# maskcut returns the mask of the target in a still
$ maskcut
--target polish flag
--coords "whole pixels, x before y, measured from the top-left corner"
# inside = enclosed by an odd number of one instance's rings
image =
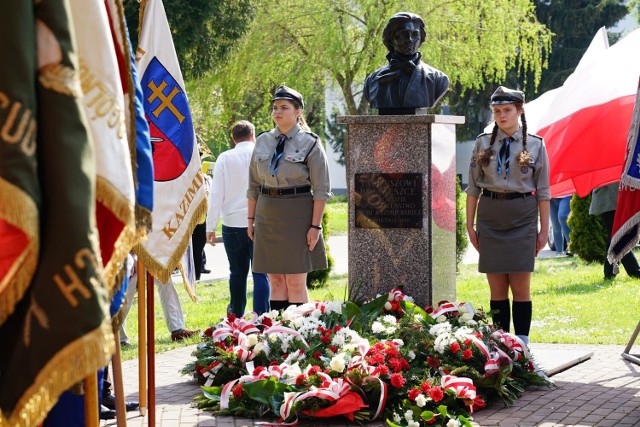
[[[575,193],[584,198],[593,189],[620,180],[627,142],[627,134],[633,111],[640,68],[640,57],[637,53],[640,46],[640,29],[637,29],[612,46],[600,52],[595,51],[564,83],[536,125],[537,129],[529,129],[544,138],[550,161],[550,180],[552,197],[559,197]]]

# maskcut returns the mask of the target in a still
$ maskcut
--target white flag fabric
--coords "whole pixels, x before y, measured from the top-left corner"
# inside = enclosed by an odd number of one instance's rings
[[[70,0],[77,43],[80,67],[80,83],[83,94],[82,103],[96,154],[96,194],[97,206],[96,213],[101,253],[107,285],[110,290],[117,284],[115,280],[135,242],[135,218],[134,214],[135,194],[130,152],[125,123],[125,104],[114,42],[112,36],[104,0]]]
[[[164,8],[161,0],[149,0],[146,5],[136,57],[143,94],[143,104],[150,131],[153,150],[154,176],[154,192],[152,220],[152,228],[147,240],[136,250],[150,272],[162,282],[168,282],[171,274],[180,261],[190,241],[195,224],[204,222],[207,210],[207,203],[204,185],[205,179],[203,174],[186,92]]]

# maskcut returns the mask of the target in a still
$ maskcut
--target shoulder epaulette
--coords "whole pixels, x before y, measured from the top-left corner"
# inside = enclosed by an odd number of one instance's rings
[[[267,133],[270,131],[266,130],[261,132],[257,135],[255,136],[257,137],[265,133]]]
[[[476,137],[476,139],[483,136],[490,135],[491,135],[491,132],[484,132],[480,134]]]
[[[318,137],[319,139],[319,136],[313,132],[311,131],[307,131],[305,130],[304,132],[311,135],[317,139]]]
[[[526,133],[530,136],[532,136],[542,140],[544,138],[541,136],[536,134],[528,133]]]

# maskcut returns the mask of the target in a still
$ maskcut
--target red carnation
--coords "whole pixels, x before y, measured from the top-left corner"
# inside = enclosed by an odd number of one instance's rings
[[[331,346],[329,349],[334,353],[336,353],[338,349],[337,346]]]
[[[316,359],[320,359],[321,355],[321,354],[319,351],[315,351],[313,355],[314,358]]]
[[[469,360],[472,356],[473,353],[471,349],[469,348],[463,351],[463,359],[465,360]]]
[[[242,395],[243,385],[244,384],[240,383],[234,388],[233,392],[233,396],[235,399],[239,399]]]
[[[450,351],[454,354],[455,354],[461,349],[460,345],[456,342],[454,342],[450,344]]]
[[[215,329],[214,327],[210,327],[206,329],[204,333],[206,334],[204,335],[211,337],[213,332]]]
[[[390,381],[392,386],[396,388],[400,388],[405,384],[405,380],[402,374],[396,373],[395,373],[390,376]]]
[[[429,394],[431,389],[431,385],[428,381],[424,381],[420,386],[423,392]]]
[[[265,316],[262,320],[262,324],[268,327],[272,326],[273,323],[271,318]]]
[[[307,380],[306,376],[303,374],[299,375],[298,375],[296,379],[296,386],[300,387],[306,384],[306,380]]]
[[[313,375],[317,373],[322,371],[322,370],[319,366],[315,365],[311,367],[308,372],[308,375]]]
[[[444,396],[443,388],[439,387],[433,387],[429,392],[429,394],[431,398],[434,402],[438,402],[442,400]]]
[[[331,341],[331,337],[330,333],[326,333],[319,339],[326,345],[328,345]]]
[[[377,371],[378,371],[380,375],[384,376],[389,374],[389,369],[388,367],[384,365],[381,365],[377,367]]]
[[[438,368],[439,364],[439,362],[436,358],[429,356],[427,359],[427,364],[432,368]]]
[[[420,395],[422,394],[422,391],[418,389],[414,388],[410,390],[408,394],[408,398],[413,401]]]
[[[259,374],[266,369],[264,366],[259,366],[254,369],[252,374],[254,375],[254,376]]]
[[[229,322],[231,322],[235,321],[237,317],[235,314],[231,313],[230,312],[227,316],[227,320],[228,318]]]
[[[484,400],[480,395],[476,395],[476,397],[473,402],[470,408],[470,412],[484,408],[486,406],[486,402]]]

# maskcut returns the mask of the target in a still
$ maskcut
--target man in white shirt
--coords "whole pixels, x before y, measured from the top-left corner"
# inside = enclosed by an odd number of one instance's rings
[[[230,268],[230,279],[229,284],[231,299],[228,311],[238,316],[245,314],[247,279],[253,255],[253,243],[247,233],[247,217],[248,213],[246,191],[248,187],[249,165],[255,145],[255,127],[250,122],[242,120],[233,125],[231,132],[235,148],[220,154],[215,164],[213,179],[209,196],[209,208],[207,218],[207,241],[215,246],[216,236],[215,232],[219,218],[222,218],[222,237]],[[259,314],[269,311],[270,286],[267,275],[262,273],[253,273],[254,293],[252,310]]]

